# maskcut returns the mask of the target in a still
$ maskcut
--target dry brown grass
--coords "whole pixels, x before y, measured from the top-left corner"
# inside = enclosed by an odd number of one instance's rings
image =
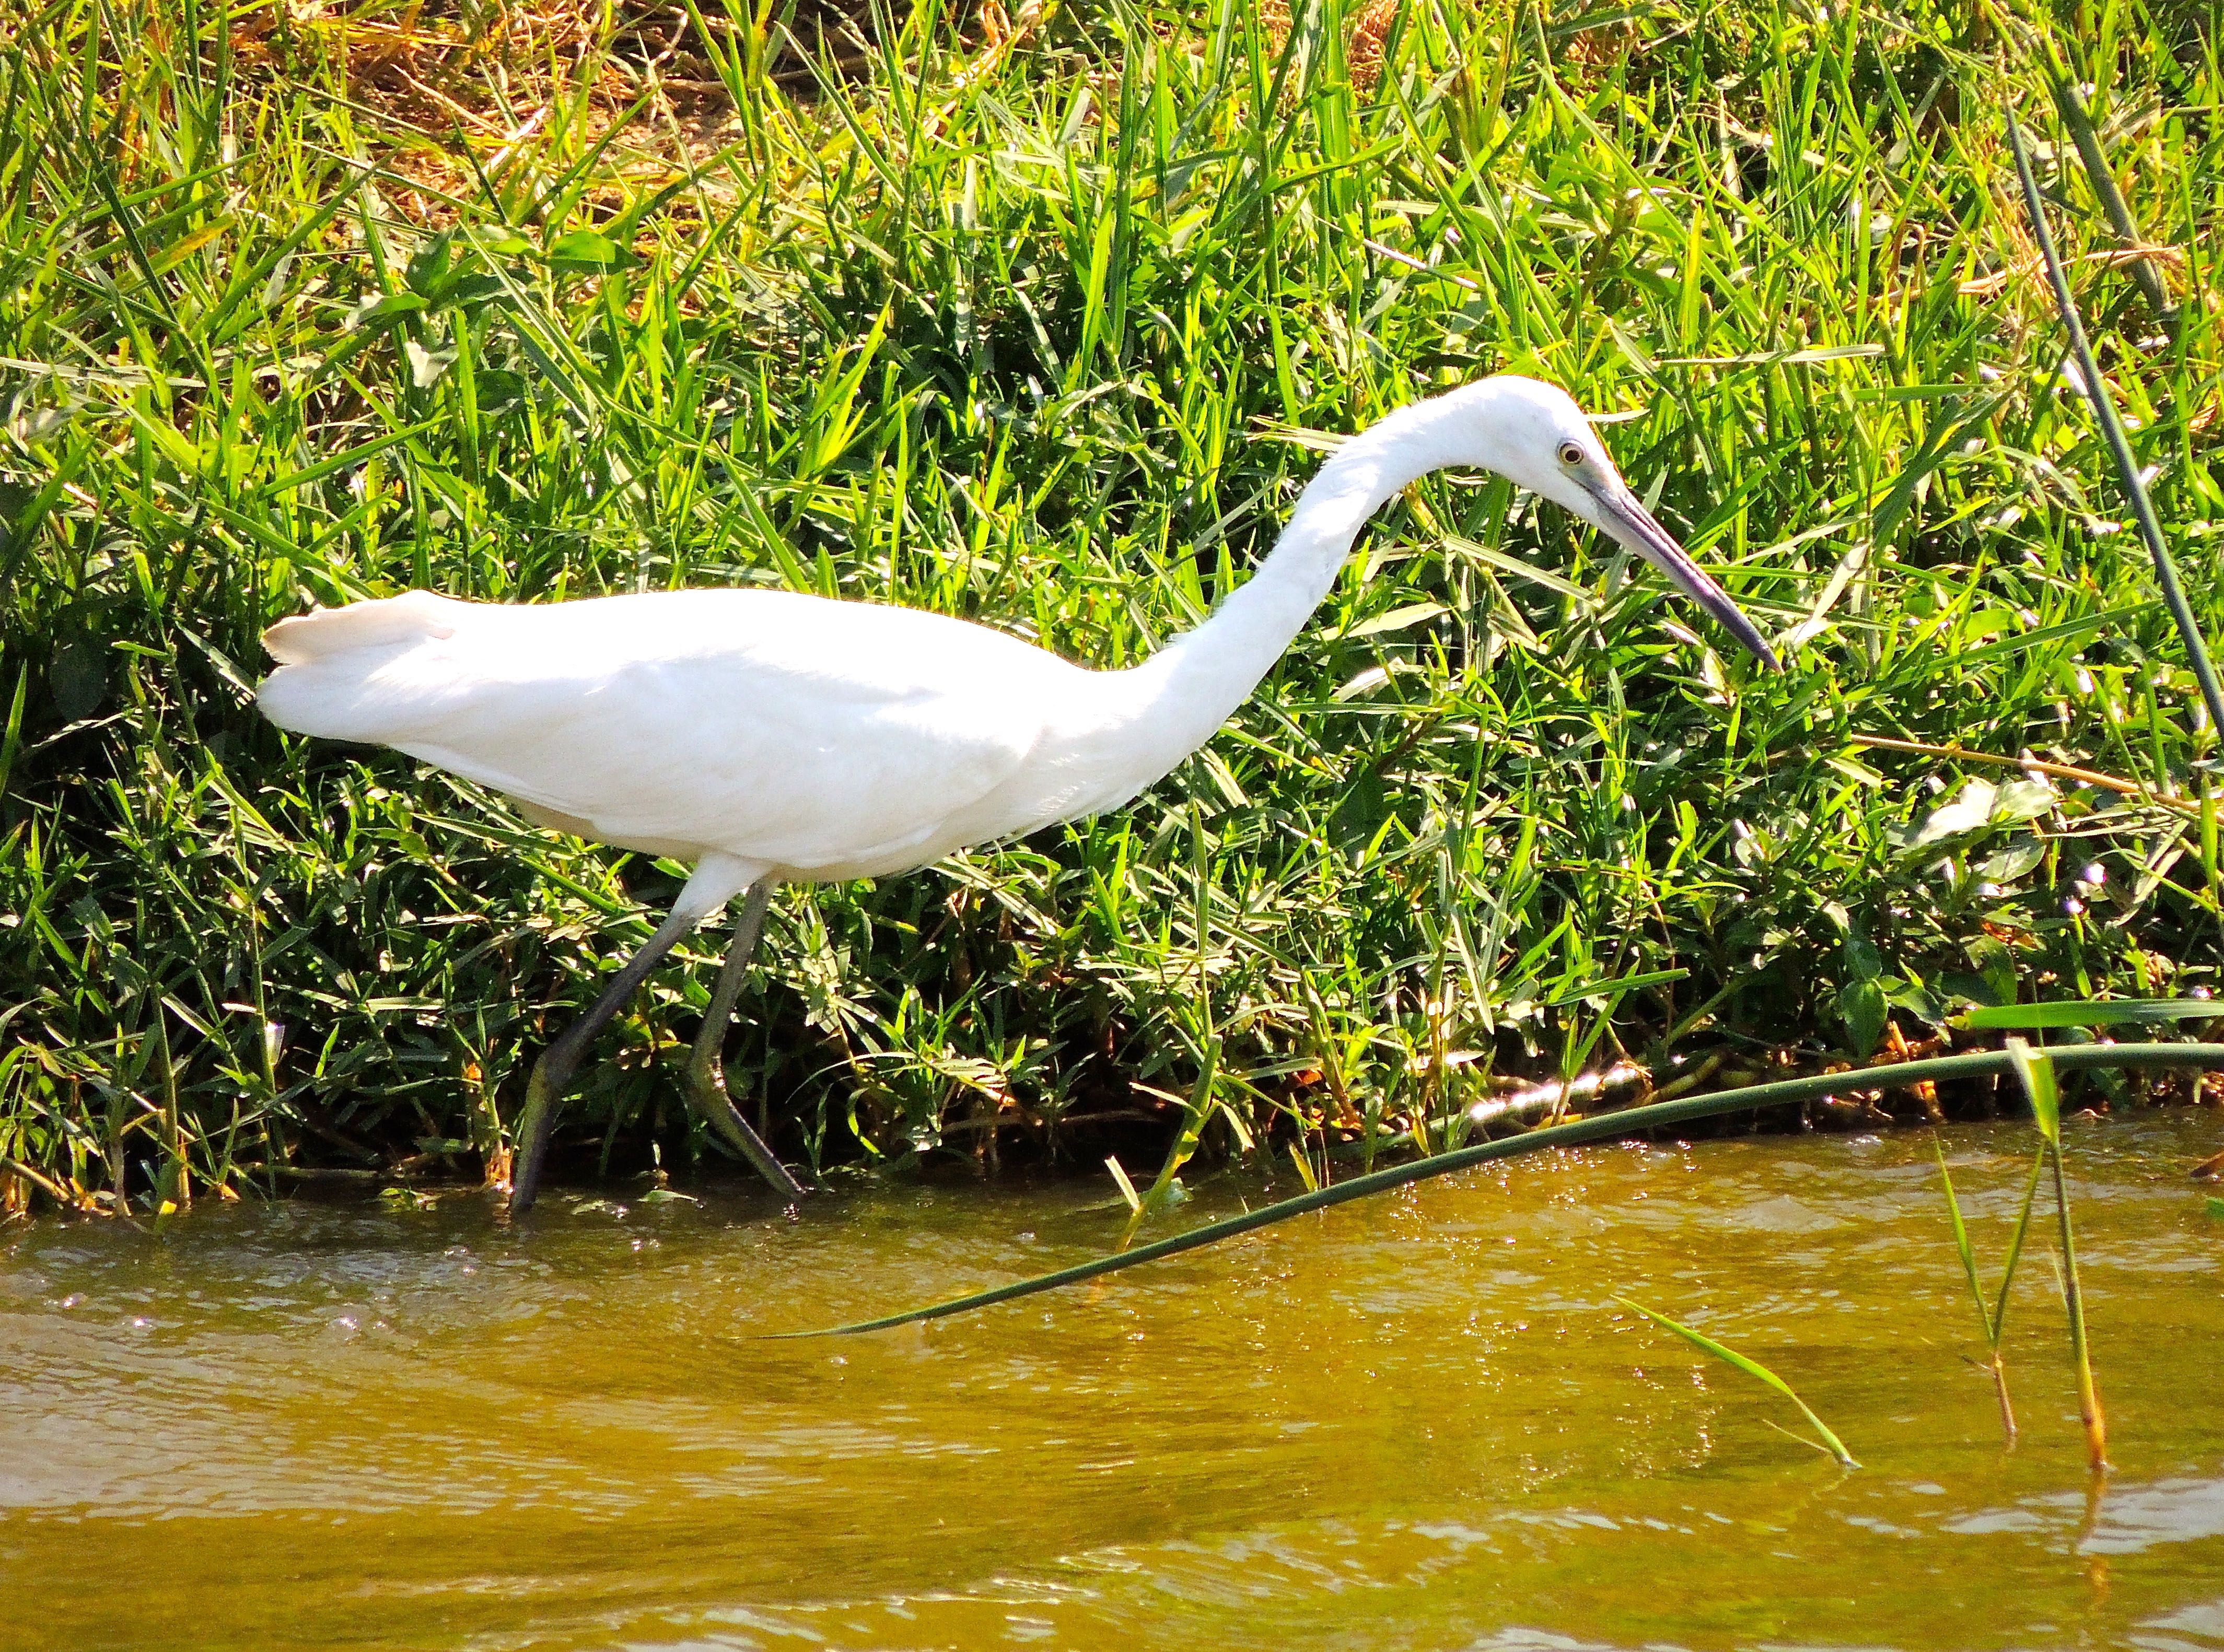
[[[1346,66],[1351,86],[1361,94],[1370,93],[1381,82],[1386,47],[1405,0],[1370,0],[1349,24],[1344,44]],[[1292,26],[1292,13],[1286,0],[1261,0],[1257,13],[1273,53],[1278,57],[1286,45]]]

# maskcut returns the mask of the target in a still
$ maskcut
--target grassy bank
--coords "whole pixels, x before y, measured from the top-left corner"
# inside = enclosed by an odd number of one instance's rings
[[[1242,6],[926,10],[787,38],[749,14],[139,3],[19,13],[0,81],[0,1166],[16,1199],[284,1186],[301,1169],[475,1170],[500,1148],[531,1056],[675,888],[679,868],[584,848],[408,759],[282,739],[250,711],[260,627],[291,611],[417,585],[513,601],[692,583],[782,585],[984,618],[1094,664],[1122,664],[1191,622],[1254,563],[1324,445],[1431,388],[1507,367],[1554,378],[1604,414],[1625,471],[1788,653],[1783,677],[1760,677],[1605,545],[1495,482],[1437,476],[1387,511],[1310,631],[1229,730],[1130,810],[881,885],[784,892],[729,1060],[788,1155],[814,1163],[1052,1151],[1128,1128],[1163,1146],[1406,1130],[1519,1075],[1684,1061],[1730,1076],[1922,1042],[1966,1002],[2197,990],[2217,974],[2216,816],[2197,765],[2216,745],[2089,414],[2073,389],[2000,126],[2011,106],[2034,133],[2078,299],[2211,635],[2221,338],[2205,236],[2224,180],[2223,74],[2201,9],[1701,5],[1582,13],[1409,2],[1259,20]],[[570,1151],[630,1168],[697,1151],[672,1081],[723,936],[686,947],[604,1044],[565,1126]],[[2132,256],[2059,125],[2047,64],[2077,81],[2147,255]]]

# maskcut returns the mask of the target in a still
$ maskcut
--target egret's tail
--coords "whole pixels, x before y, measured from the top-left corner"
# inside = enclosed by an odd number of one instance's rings
[[[395,736],[386,725],[394,709],[372,680],[382,666],[419,646],[452,637],[473,606],[420,590],[395,597],[316,610],[277,622],[263,634],[262,643],[280,665],[257,689],[257,705],[272,722],[293,732],[341,739],[389,741]]]
[[[457,612],[468,605],[419,589],[389,599],[360,602],[339,608],[320,608],[279,621],[267,629],[261,639],[265,648],[283,666],[306,665],[335,654],[450,637],[456,630]]]

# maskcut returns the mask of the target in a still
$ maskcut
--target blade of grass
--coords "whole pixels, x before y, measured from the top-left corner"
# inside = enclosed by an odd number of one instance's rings
[[[1957,1252],[1967,1282],[1988,1342],[1993,1340],[1993,1317],[1980,1281],[1972,1245],[1941,1144],[1934,1135],[1934,1154],[1938,1163]]]
[[[1990,1315],[1995,1343],[2004,1335],[2005,1315],[2013,1279],[2025,1245],[2037,1192],[2047,1157],[2044,1146],[2035,1157],[2020,1204],[1999,1290]]]
[[[2036,1049],[2020,1038],[2007,1039],[2005,1051],[2031,1107],[2037,1126],[2049,1149],[2059,1150],[2059,1089],[2051,1053]]]
[[[1140,1215],[1143,1209],[1143,1201],[1125,1170],[1115,1156],[1108,1156],[1104,1163],[1133,1217]]]
[[[1987,1346],[1986,1367],[1993,1382],[2006,1443],[2012,1449],[2019,1434],[2012,1403],[2006,1380],[2001,1344],[2008,1293],[2020,1257],[2044,1158],[2043,1152],[2035,1162],[2010,1245],[1998,1298],[1989,1303],[1982,1287],[1972,1244],[1941,1143],[1934,1136],[1934,1151],[1938,1163],[1957,1251]]]
[[[1760,1381],[1790,1400],[1821,1437],[1827,1448],[1842,1466],[1854,1469],[1861,1466],[1837,1436],[1782,1378],[1758,1362],[1687,1326],[1625,1296],[1616,1296],[1613,1300],[1672,1332],[1709,1354]]]

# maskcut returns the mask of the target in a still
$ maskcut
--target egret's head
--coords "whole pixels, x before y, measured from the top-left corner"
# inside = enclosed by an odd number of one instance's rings
[[[1652,564],[1771,669],[1779,669],[1779,661],[1755,627],[1650,514],[1624,482],[1581,408],[1563,389],[1538,381],[1507,374],[1471,387],[1488,411],[1477,422],[1477,436],[1488,447],[1476,461],[1568,509]]]

